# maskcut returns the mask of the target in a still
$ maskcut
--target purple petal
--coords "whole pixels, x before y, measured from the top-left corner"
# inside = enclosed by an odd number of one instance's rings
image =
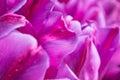
[[[7,9],[6,4],[6,0],[0,0],[1,5],[0,6],[0,16],[6,13]]]
[[[7,6],[7,12],[9,13],[13,13],[17,11],[22,7],[23,7],[23,6],[26,2],[28,0],[6,0]]]
[[[0,40],[0,56],[1,54],[0,61],[0,66],[1,64],[0,69],[0,76],[1,74],[0,79],[4,77],[3,74],[4,76],[4,74],[12,63],[19,55],[23,53],[29,49],[34,48],[38,47],[37,46],[36,40],[32,37],[28,35],[24,35],[18,32],[12,32],[12,33],[5,37],[1,39]]]
[[[79,80],[77,76],[75,74],[66,63],[64,63],[59,66],[56,78],[58,79],[61,78],[67,78],[73,80]]]
[[[64,55],[71,53],[75,48],[77,44],[78,40],[76,36],[78,36],[74,33],[76,32],[71,32],[68,28],[64,21],[65,20],[61,20],[64,18],[62,18],[57,21],[56,22],[53,26],[50,26],[50,29],[48,26],[48,31],[46,35],[42,36],[39,40],[39,42],[47,52],[50,57],[50,62],[51,66],[48,70],[48,73],[46,74],[46,78],[54,78],[56,74],[57,68],[57,67],[59,64]]]
[[[13,13],[20,9],[24,4],[25,4],[26,0],[0,0],[1,5],[0,8],[0,16],[6,13]]]
[[[100,74],[104,69],[105,67],[108,63],[111,58],[118,47],[119,43],[118,45],[119,41],[118,43],[119,39],[119,29],[117,28],[101,28],[103,29],[98,29],[97,34],[96,40],[96,44],[101,60]]]
[[[1,17],[0,18],[0,38],[1,38],[7,35],[11,32],[17,28],[18,28],[25,25],[26,21],[24,17],[20,15],[14,14],[7,14]]]
[[[59,23],[60,19],[61,21],[61,15],[63,15],[59,12],[56,12],[54,11],[50,13],[47,17],[48,18],[43,21],[44,23],[45,24],[41,23],[40,24],[39,26],[38,24],[39,30],[35,27],[36,26],[29,22],[26,24],[26,26],[19,28],[19,31],[23,33],[31,34],[36,38],[39,40],[39,37],[40,39],[43,35],[44,36],[49,32],[50,32],[53,27],[58,23]],[[36,33],[36,30],[38,30],[38,33]],[[36,23],[36,25],[37,25],[37,24]]]
[[[54,6],[53,2],[48,0],[41,0],[43,1],[39,0],[28,0],[26,4],[25,3],[25,7],[24,5],[23,7],[20,11],[16,12],[23,15],[32,23],[32,25],[35,27],[33,28],[36,34],[38,34],[40,32],[41,28],[43,28],[46,23],[44,20],[46,20],[51,12],[52,12],[52,10]]]
[[[105,0],[105,1],[100,2],[102,3],[102,6],[104,6],[104,10],[106,18],[106,20],[107,24],[112,25],[115,23],[119,24],[120,26],[119,22],[120,24],[120,15],[119,17],[120,11],[120,5],[119,7],[120,3],[118,0],[114,0],[110,1],[109,0]]]
[[[47,69],[49,65],[48,58],[48,57],[44,50],[42,48],[38,50],[36,50],[38,51],[34,50],[30,52],[25,53],[17,58],[18,59],[14,61],[11,66],[8,70],[4,77],[5,77],[5,80],[9,80],[7,79],[11,80],[15,79],[16,80],[43,80]],[[33,75],[34,73],[34,77]]]
[[[66,3],[70,1],[68,0],[57,0],[60,2],[65,2]]]
[[[37,45],[37,43],[35,39],[29,35],[22,34],[18,32],[13,32],[11,33],[7,36],[1,39],[0,40],[0,56],[1,54],[0,61],[0,79],[9,80],[7,79],[12,80],[32,80],[30,79],[35,80],[43,79],[44,77],[45,72],[48,66],[48,58],[46,54],[41,47],[40,50],[36,51]],[[30,76],[33,75],[34,72],[34,76]]]
[[[63,78],[68,77],[66,78],[73,79],[77,79],[81,68],[83,66],[86,55],[86,51],[85,54],[83,51],[84,47],[84,45],[86,37],[80,37],[80,39],[76,46],[75,45],[75,49],[72,51],[68,53],[70,54],[67,54],[63,57],[62,62],[60,65],[60,68],[59,66],[58,71],[57,78],[61,78],[59,77]],[[64,69],[64,74],[60,74],[63,72]],[[83,52],[83,54],[78,54],[81,53],[82,53]]]
[[[80,79],[83,80],[97,80],[98,78],[98,71],[100,64],[100,59],[97,51],[93,43],[91,43],[88,39],[87,41],[86,37],[85,37],[81,38],[81,39],[78,45],[79,46],[77,46],[75,51],[65,57],[64,56],[64,60],[63,64],[59,65],[62,66],[58,71],[59,71],[57,75],[57,77],[61,77],[63,78],[68,77],[66,78],[78,80]],[[63,71],[64,69],[64,73],[62,73]]]
[[[119,80],[120,72],[120,58],[119,60],[120,56],[120,46],[116,52],[115,52],[113,56],[109,62],[109,63],[106,69],[103,74],[102,79],[103,80]]]
[[[88,80],[86,79],[91,80],[98,80],[99,76],[98,73],[100,72],[98,72],[100,65],[100,61],[101,63],[99,55],[95,46],[92,42],[90,48],[90,49],[88,53],[86,61],[83,67],[83,68],[80,73],[82,73],[80,75],[80,79],[84,80]]]

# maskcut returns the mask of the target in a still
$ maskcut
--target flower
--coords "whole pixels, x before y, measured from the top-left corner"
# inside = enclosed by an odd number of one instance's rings
[[[109,1],[98,0],[100,1],[92,0],[35,0],[1,0],[1,3],[3,3],[0,8],[2,11],[0,13],[0,56],[1,54],[0,61],[0,80],[42,80],[46,79],[75,80],[103,80],[107,79],[112,80],[114,76],[118,80],[119,72],[119,58],[120,46],[119,42],[120,40],[119,35],[119,19],[115,19],[114,14],[118,14],[119,7],[111,12],[107,11],[112,5],[105,6]],[[119,4],[117,0],[114,4]],[[118,21],[118,22],[112,23],[112,21]],[[107,77],[111,75],[111,78]],[[7,4],[7,6],[4,5]]]

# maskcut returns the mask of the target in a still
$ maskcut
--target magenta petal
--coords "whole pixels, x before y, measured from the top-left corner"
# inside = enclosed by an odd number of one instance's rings
[[[23,7],[23,6],[26,2],[28,0],[6,0],[7,6],[8,11],[6,12],[13,13],[17,11],[22,7]]]
[[[67,78],[71,80],[79,80],[77,76],[75,74],[70,68],[67,64],[64,63],[62,64],[57,68],[60,70],[58,70],[56,78],[58,79],[61,78]]]
[[[78,78],[78,76],[80,72],[80,70],[84,63],[86,56],[86,51],[85,54],[83,50],[84,50],[85,41],[86,37],[80,37],[80,39],[75,48],[72,52],[69,52],[69,54],[65,54],[61,61],[62,61],[62,62],[59,67],[58,69],[57,78],[63,78],[67,77],[67,78],[71,79],[75,80],[73,79],[77,80]],[[63,72],[64,72],[64,74],[60,74]],[[83,51],[83,55],[82,53]]]
[[[6,13],[13,13],[20,9],[24,4],[25,4],[26,0],[0,0],[1,5],[0,6],[0,16]]]
[[[74,50],[78,40],[75,33],[68,30],[65,23],[64,24],[63,20],[59,20],[49,29],[49,33],[48,31],[47,34],[39,39],[40,41],[40,43],[48,53],[50,55],[51,59],[52,60],[62,57],[66,54],[67,54]],[[59,59],[58,61],[51,61],[53,66],[55,64],[60,62],[59,61]]]
[[[37,43],[35,39],[32,37],[31,36],[22,34],[18,32],[12,32],[12,33],[5,37],[1,39],[0,40],[0,56],[1,54],[0,61],[0,78],[1,80],[4,76],[4,75],[7,71],[10,66],[15,59],[23,53],[29,50],[30,49],[36,48],[37,47]]]
[[[25,3],[25,7],[24,5],[23,8],[16,13],[18,13],[23,15],[31,22],[34,27],[35,28],[33,28],[36,34],[38,34],[40,32],[41,28],[43,28],[46,23],[45,21],[48,17],[51,12],[52,12],[54,5],[52,1],[46,0],[28,0],[26,4]]]
[[[46,75],[46,77],[47,79],[52,78],[52,79],[55,78],[56,72],[58,68],[59,63],[60,63],[62,58],[67,54],[71,52],[75,49],[77,42],[77,40],[73,40],[72,42],[72,38],[71,36],[71,40],[67,41],[69,40],[56,40],[48,41],[41,45],[43,46],[43,47],[47,52],[50,58],[50,61],[51,67],[49,67],[48,72]]]
[[[70,1],[68,0],[57,0],[60,1],[61,3],[64,2],[66,3]]]
[[[5,12],[6,14],[7,9],[6,4],[6,0],[0,0],[1,5],[0,6],[0,16],[4,14]]]
[[[48,63],[49,60],[47,55],[44,50],[40,47],[40,48],[39,50],[35,50],[35,48],[33,51],[25,53],[20,56],[13,62],[11,66],[7,72],[4,77],[5,77],[5,80],[9,80],[7,79],[11,80],[15,79],[16,80],[43,80],[45,75],[45,73],[49,65],[49,61]]]
[[[86,58],[87,53],[87,49],[85,48],[87,48],[86,41],[85,42],[86,37],[80,37],[81,39],[80,38],[79,42],[73,52],[66,56],[64,60],[67,65],[68,63],[68,65],[74,73],[78,76],[79,76],[80,71],[83,66],[84,63]],[[71,60],[72,57],[72,62]]]
[[[37,44],[36,40],[32,37],[28,35],[22,34],[18,32],[13,32],[11,33],[7,36],[1,39],[0,42],[0,55],[3,57],[0,57],[0,79],[3,80],[1,79],[8,80],[14,80],[12,79],[17,80],[42,80],[44,79],[44,75],[49,65],[48,58],[47,54],[45,52],[41,47],[37,49],[35,48],[37,48]],[[34,77],[33,75],[34,73]]]
[[[24,17],[20,15],[14,14],[5,14],[4,16],[0,17],[0,38],[5,36],[17,28],[18,28],[25,25],[26,21]]]
[[[116,52],[115,52],[113,56],[109,62],[109,64],[108,64],[106,69],[104,73],[103,74],[105,75],[102,76],[102,80],[119,80],[120,72],[120,59],[119,61],[120,57],[120,46]]]
[[[28,21],[27,21],[25,26],[23,27],[18,28],[17,30],[23,33],[28,34],[29,34],[35,37],[35,33],[33,25]]]
[[[91,41],[91,43],[90,50],[89,50],[86,61],[80,73],[80,74],[79,78],[83,80],[98,80],[99,77],[98,72],[99,74],[100,61],[101,63],[99,55],[95,46]]]
[[[101,28],[103,29],[98,29],[97,34],[96,41],[96,45],[101,59],[101,63],[100,72],[102,72],[106,66],[113,55],[118,47],[119,43],[118,45],[119,41],[119,28]]]
[[[32,12],[30,17],[30,21],[34,26],[35,31],[37,34],[44,25],[45,24],[47,23],[43,20],[47,19],[54,6],[54,4],[50,1],[45,0],[45,2],[44,0],[42,6],[44,3],[44,6],[40,7],[38,6],[41,6],[41,2],[40,0],[36,6],[35,4],[36,8],[35,6]]]
[[[65,77],[64,78],[66,77],[70,79],[73,79],[78,80],[76,79],[80,80],[78,79],[85,80],[97,80],[98,78],[98,71],[100,64],[100,59],[97,51],[94,45],[90,40],[85,37],[81,38],[80,42],[76,48],[76,50],[70,54],[66,56],[65,56],[63,61],[64,61],[61,65],[62,67],[58,69],[60,70],[57,71],[59,71],[57,77],[63,77],[61,78]],[[64,74],[62,73],[64,69],[64,71],[65,71]],[[63,68],[62,70],[61,68],[62,68]]]
[[[105,16],[106,16],[106,22],[107,22],[107,24],[112,25],[115,23],[116,25],[120,25],[119,23],[120,23],[120,16],[119,15],[120,14],[120,6],[119,7],[120,3],[119,0],[112,0],[113,1],[105,0],[105,1],[101,1],[103,7],[104,6],[103,8],[104,8]],[[117,23],[117,24],[116,23]]]
[[[103,80],[109,79],[110,80],[119,80],[120,73],[119,68],[120,70],[120,59],[119,61],[120,55],[120,48],[113,56],[109,63],[105,72],[103,76],[102,77]]]
[[[77,35],[73,32],[72,32],[68,29],[66,24],[65,24],[63,20],[61,20],[61,17],[60,19],[56,21],[56,22],[52,27],[51,25],[49,29],[49,27],[45,30],[48,30],[47,34],[43,36],[39,39],[40,41],[40,43],[47,52],[50,58],[50,63],[51,65],[47,72],[48,72],[46,75],[46,77],[47,79],[52,78],[52,79],[55,78],[56,74],[57,68],[62,58],[67,54],[71,53],[76,47],[78,40]]]

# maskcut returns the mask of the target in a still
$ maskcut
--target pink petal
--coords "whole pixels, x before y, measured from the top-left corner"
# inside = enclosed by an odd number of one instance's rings
[[[1,5],[0,8],[0,16],[6,13],[13,13],[20,9],[24,4],[25,4],[26,0],[0,0]]]
[[[113,56],[109,62],[109,63],[101,78],[103,79],[101,80],[119,80],[120,72],[120,58],[119,60],[120,56],[120,46],[116,52],[115,52]]]
[[[49,61],[48,63],[49,60],[47,55],[43,49],[41,47],[39,50],[35,51],[36,50],[29,52],[25,53],[17,58],[17,60],[13,62],[11,66],[7,72],[4,77],[5,77],[5,80],[9,80],[7,79],[11,80],[15,79],[16,80],[43,80],[45,75],[45,73],[49,65]]]
[[[5,14],[4,16],[0,17],[0,38],[1,38],[7,35],[11,32],[17,28],[18,28],[25,25],[26,21],[24,17],[20,15],[14,14]]]
[[[59,68],[57,76],[57,77],[61,78],[60,77],[64,78],[66,77],[70,79],[80,80],[78,79],[85,80],[97,80],[98,78],[98,71],[100,64],[100,59],[97,51],[93,43],[92,44],[90,40],[89,42],[89,38],[87,41],[86,37],[83,37],[82,39],[82,36],[80,41],[74,52],[70,53],[70,54],[65,56],[63,61],[65,61],[59,66],[63,66],[60,68]],[[68,65],[68,67],[65,66]],[[61,72],[65,71],[64,72],[64,73]]]
[[[40,32],[41,28],[43,28],[46,23],[44,20],[46,20],[51,12],[52,12],[54,5],[52,1],[46,0],[41,0],[43,1],[39,0],[28,0],[26,4],[25,3],[25,7],[24,5],[23,8],[16,13],[24,15],[30,22],[31,22],[34,27],[33,28],[36,34],[38,34]]]
[[[62,61],[59,68],[58,67],[58,71],[57,78],[61,78],[59,77],[63,78],[68,77],[66,78],[72,79],[76,79],[77,80],[78,78],[79,73],[82,66],[83,66],[86,55],[86,53],[84,54],[80,54],[78,53],[82,53],[82,52],[84,48],[84,45],[86,37],[80,37],[80,38],[77,44],[76,45],[74,50],[70,52],[69,53],[69,54],[64,55],[63,59],[60,61]],[[63,72],[64,70],[64,74],[60,74]],[[83,56],[83,61],[82,59]],[[83,45],[83,48],[82,47]],[[79,63],[80,62],[82,63]]]
[[[116,23],[119,24],[120,22],[120,15],[119,17],[120,11],[120,5],[119,7],[120,3],[118,0],[114,0],[110,1],[108,0],[104,0],[106,1],[101,1],[102,5],[103,6],[104,6],[105,15],[107,24],[112,25]]]
[[[73,80],[79,80],[77,76],[75,74],[66,63],[61,64],[58,68],[58,70],[57,74],[56,79],[63,78],[67,78]]]
[[[82,73],[80,75],[80,79],[85,80],[98,80],[99,77],[98,72],[99,74],[100,61],[101,63],[99,55],[95,46],[93,43],[91,43],[90,50],[88,53],[86,61],[80,73]]]
[[[59,64],[61,60],[64,56],[65,55],[71,53],[76,47],[78,40],[76,36],[78,36],[74,33],[76,32],[72,32],[67,28],[69,27],[65,24],[64,20],[61,19],[63,19],[62,16],[60,20],[59,18],[54,25],[47,28],[48,30],[47,34],[41,37],[40,36],[39,42],[47,52],[50,57],[50,63],[51,65],[49,69],[48,68],[48,73],[46,74],[46,78],[54,78],[56,74],[57,68],[57,67]]]
[[[101,60],[100,74],[102,71],[104,71],[104,69],[113,55],[118,47],[119,43],[118,45],[119,41],[119,29],[117,28],[101,28],[103,29],[98,29],[97,34],[96,40],[96,44]]]
[[[7,9],[6,4],[6,0],[0,0],[1,5],[0,6],[0,16],[6,13]]]
[[[13,13],[17,11],[22,7],[23,7],[23,6],[26,2],[28,0],[6,0],[8,12],[7,10],[8,13]]]
[[[35,39],[29,35],[18,33],[20,32],[13,32],[11,33],[7,36],[1,39],[0,40],[0,56],[1,54],[0,61],[0,79],[9,80],[7,79],[12,80],[32,80],[30,79],[35,80],[43,79],[44,77],[45,72],[48,66],[48,58],[46,54],[42,49],[41,47],[40,50],[36,51],[37,45],[37,43]],[[34,72],[34,76],[30,76],[33,75]]]

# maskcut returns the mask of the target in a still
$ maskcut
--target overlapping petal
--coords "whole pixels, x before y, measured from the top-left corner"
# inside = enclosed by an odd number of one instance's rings
[[[26,2],[26,0],[0,0],[1,5],[0,8],[0,16],[5,14],[6,13],[13,13],[20,9]]]
[[[65,56],[62,63],[59,67],[59,71],[57,75],[58,79],[60,77],[64,78],[68,77],[67,78],[71,79],[75,80],[73,79],[77,80],[81,79],[82,80],[97,80],[98,78],[98,71],[100,64],[100,60],[99,55],[93,43],[91,43],[91,41],[86,37],[81,37],[81,39],[75,50],[71,53]],[[60,74],[63,72],[64,70],[64,74]]]
[[[61,60],[64,56],[64,55],[68,54],[73,51],[76,47],[78,40],[76,36],[78,36],[74,33],[76,32],[72,32],[67,29],[67,25],[64,23],[64,19],[63,21],[62,18],[63,17],[59,18],[59,20],[52,26],[51,27],[49,30],[49,32],[47,32],[47,34],[40,38],[39,39],[40,43],[47,52],[50,57],[50,60],[51,66],[48,70],[48,73],[46,74],[46,78],[54,78],[56,74],[56,72],[58,68],[58,66],[61,61]],[[52,71],[52,75],[51,73]]]
[[[100,73],[105,71],[104,70],[104,69],[109,62],[112,57],[117,49],[119,45],[118,43],[119,41],[119,28],[101,28],[103,29],[98,29],[97,38],[96,36],[97,41],[96,39],[96,44],[101,60],[101,62]]]
[[[120,48],[118,48],[118,49],[114,54],[111,59],[108,65],[107,66],[106,71],[105,69],[104,76],[103,74],[101,79],[104,80],[119,80],[120,72],[119,68],[120,70],[120,59],[119,61],[120,53]]]
[[[0,79],[3,80],[3,79],[6,80],[14,80],[12,79],[17,80],[27,80],[25,79],[33,80],[33,79],[37,80],[44,79],[44,75],[49,65],[47,53],[46,55],[45,51],[40,47],[41,48],[37,49],[37,43],[35,39],[29,35],[22,34],[18,32],[13,32],[7,36],[6,37],[1,39],[0,42],[0,66],[1,64],[0,69]],[[32,76],[33,74],[34,72],[34,76]]]
[[[1,38],[7,35],[14,30],[20,27],[25,26],[26,22],[26,21],[25,17],[20,15],[14,14],[6,14],[0,17],[0,38]]]
[[[0,80],[38,80],[49,79],[72,80],[96,80],[101,79],[99,80],[111,79],[109,80],[119,79],[119,55],[120,51],[119,46],[120,46],[119,19],[120,21],[119,12],[120,8],[119,7],[119,1],[117,0],[107,1],[109,0],[51,0],[1,0],[0,3],[2,3],[0,7],[0,66]],[[118,51],[115,53],[116,49]]]
[[[24,7],[20,9],[22,10],[20,10],[16,13],[24,15],[31,23],[33,26],[34,31],[37,35],[39,33],[44,26],[45,22],[45,21],[48,17],[52,10],[54,6],[53,2],[49,0],[28,0],[27,3],[23,6]]]

